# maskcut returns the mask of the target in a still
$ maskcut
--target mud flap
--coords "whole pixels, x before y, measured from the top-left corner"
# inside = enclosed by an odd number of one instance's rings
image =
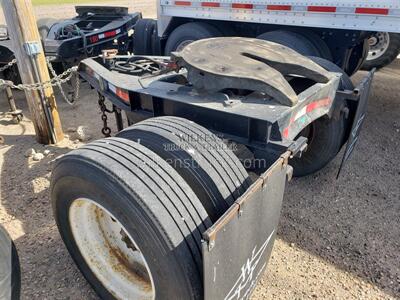
[[[283,196],[286,182],[292,168],[287,163],[291,152],[286,152],[250,187],[242,197],[238,199],[218,221],[202,235],[204,240],[202,245],[204,276],[204,298],[209,300],[226,299],[245,299],[249,298],[262,274],[266,270],[275,238],[281,210]]]
[[[362,126],[366,117],[371,86],[374,77],[375,69],[373,69],[360,83],[356,88],[355,92],[357,96],[357,108],[349,137],[346,147],[337,176],[339,176],[345,164],[348,160],[353,152],[358,141]]]

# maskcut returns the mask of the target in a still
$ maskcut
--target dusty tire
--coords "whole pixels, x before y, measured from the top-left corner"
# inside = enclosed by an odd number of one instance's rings
[[[309,144],[307,149],[303,154],[301,158],[293,158],[290,163],[293,167],[294,171],[294,176],[299,177],[310,175],[324,168],[329,162],[333,160],[341,148],[343,137],[345,133],[345,121],[342,113],[338,119],[325,117],[318,119],[308,126],[311,133],[306,135],[309,139]]]
[[[104,299],[131,298],[135,299],[153,296],[149,291],[155,291],[158,299],[201,299],[203,291],[202,286],[202,269],[201,234],[212,224],[207,214],[197,197],[183,179],[163,160],[140,144],[122,138],[108,138],[91,143],[62,157],[56,164],[52,176],[51,193],[54,215],[62,238],[78,267],[100,297]],[[140,266],[131,264],[126,268],[126,262],[132,259],[130,250],[136,255],[142,255],[144,263],[140,268],[149,272],[145,277],[143,271],[135,270]],[[111,234],[113,226],[117,226],[116,234]],[[107,228],[107,223],[113,223]]]
[[[339,111],[331,117],[333,118],[323,117],[315,121],[299,134],[309,138],[308,148],[303,154],[301,158],[296,158],[292,159],[290,164],[294,167],[294,176],[299,177],[310,175],[322,169],[332,160],[333,160],[343,145],[346,139],[346,134],[348,130],[349,124],[344,114]],[[312,60],[328,71],[342,73],[341,83],[340,81],[339,89],[343,90],[345,89],[350,90],[354,89],[353,83],[347,74],[339,67],[330,61],[317,57],[308,57]]]
[[[320,57],[324,59],[329,61],[333,61],[332,53],[331,52],[328,46],[324,40],[318,35],[312,31],[303,29],[296,31],[297,32],[309,40],[314,46],[318,51],[319,53],[318,57]]]
[[[140,19],[135,26],[135,30],[133,38],[133,51],[135,55],[157,55],[155,47],[155,43],[154,36],[156,31],[157,25],[157,21],[152,19]]]
[[[373,49],[370,49],[368,56],[362,66],[362,70],[370,70],[374,68],[382,68],[392,63],[397,57],[400,53],[400,34],[396,33],[379,33],[388,36],[389,41],[387,41],[388,45],[385,46],[383,50],[381,49],[376,49],[380,52],[378,57],[374,57],[373,53],[374,53]],[[375,38],[379,38],[379,36]]]
[[[222,32],[212,25],[206,23],[200,22],[193,22],[184,24],[178,27],[172,32],[168,38],[165,48],[165,55],[170,55],[171,52],[181,50],[185,46],[191,42],[203,39],[222,36]]]
[[[14,244],[7,233],[4,228],[0,224],[0,299],[7,299],[16,300],[20,299],[20,268],[18,256],[16,249]]]
[[[234,153],[217,137],[205,128],[186,119],[175,117],[160,117],[146,120],[136,124],[120,132],[117,136],[138,142],[154,152],[167,162],[184,178],[200,200],[213,222],[217,220],[235,200],[239,198],[250,185],[250,180],[246,171]]]
[[[283,45],[288,47],[303,55],[308,56],[322,56],[316,46],[304,36],[296,32],[289,31],[283,30],[278,30],[274,31],[270,31],[262,34],[256,38],[259,39],[269,41]]]
[[[326,59],[319,57],[313,57],[311,56],[307,58],[309,58],[314,62],[316,63],[326,70],[332,72],[341,73],[342,75],[339,86],[340,91],[341,90],[352,90],[354,89],[354,85],[351,80],[349,76],[344,72],[345,71],[332,62]]]

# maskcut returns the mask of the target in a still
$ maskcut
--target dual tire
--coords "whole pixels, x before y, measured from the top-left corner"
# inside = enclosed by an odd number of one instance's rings
[[[306,56],[317,56],[332,61],[332,55],[326,43],[316,34],[311,31],[303,30],[299,31],[291,30],[276,30],[261,34],[256,38],[281,44],[290,48]],[[224,24],[220,24],[219,27],[203,22],[191,22],[178,26],[169,36],[165,48],[165,54],[168,55],[174,51],[180,51],[187,45],[194,41],[208,38],[224,36],[234,36],[235,34],[231,27]]]
[[[374,36],[370,38],[370,47],[368,55],[362,67],[363,70],[371,70],[374,68],[383,68],[391,63],[397,58],[400,53],[400,34],[396,33],[377,32]]]
[[[103,299],[177,299],[201,299],[203,295],[201,239],[202,235],[225,210],[234,201],[245,191],[250,183],[246,172],[238,160],[229,149],[223,148],[222,142],[204,128],[184,119],[165,117],[142,122],[120,133],[119,137],[100,140],[89,144],[62,157],[57,163],[53,172],[51,191],[55,218],[62,237],[71,255],[86,278]],[[166,151],[163,145],[171,145],[176,151]]]

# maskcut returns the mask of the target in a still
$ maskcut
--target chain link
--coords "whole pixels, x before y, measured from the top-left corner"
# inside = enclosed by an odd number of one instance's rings
[[[62,83],[58,81],[56,83],[60,91],[62,96],[66,102],[70,105],[74,105],[77,99],[79,98],[80,82],[79,74],[77,72],[73,72],[73,73],[71,77],[71,83],[72,81],[72,76],[75,76],[75,88],[70,99],[65,92],[62,86]],[[50,58],[46,57],[46,61],[49,69],[54,78],[58,76],[53,67]]]
[[[16,61],[18,60],[14,59],[13,60],[7,63],[7,64],[0,68],[0,73],[5,71],[6,70],[10,68],[18,62]]]
[[[106,113],[110,113],[114,112],[108,109],[107,108],[105,104],[105,98],[103,95],[99,94],[99,98],[98,103],[100,107],[102,114],[101,118],[103,122],[102,134],[106,137],[111,137],[111,129],[112,128],[108,127],[108,118]]]
[[[64,84],[70,81],[72,77],[77,73],[78,68],[79,67],[75,66],[68,69],[61,74],[54,77],[47,81],[39,83],[27,84],[21,84],[15,85],[13,82],[0,79],[0,88],[9,87],[15,89],[22,90],[26,90],[30,91],[35,90],[42,90],[51,87],[59,86],[59,84]]]

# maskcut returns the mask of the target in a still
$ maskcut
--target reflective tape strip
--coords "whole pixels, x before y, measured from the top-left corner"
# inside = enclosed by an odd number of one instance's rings
[[[299,112],[297,112],[294,118],[294,121],[298,120],[298,119],[307,113],[307,107],[303,107]]]
[[[239,3],[233,3],[232,6],[233,9],[253,9],[254,5],[253,4]]]
[[[336,12],[336,7],[328,6],[308,6],[308,11],[311,12],[328,12],[333,13],[331,12]]]
[[[377,8],[356,8],[355,11],[356,14],[367,14],[384,15],[388,15],[389,13],[389,9]]]
[[[301,122],[306,120],[307,116],[307,114],[311,112],[316,109],[326,106],[329,106],[333,100],[328,97],[328,98],[321,99],[313,102],[304,107],[295,114],[295,116],[290,119],[289,125],[288,127],[284,129],[282,133],[283,137],[288,138],[289,134],[290,128],[295,122]]]
[[[113,37],[121,33],[121,29],[117,29],[117,30],[106,32],[98,35],[92,36],[89,38],[91,43],[95,43],[102,39],[107,38]]]
[[[117,88],[112,84],[108,82],[108,86],[109,90],[113,92],[115,95],[117,92]]]
[[[175,3],[174,1],[175,5],[180,6],[191,6],[191,2],[189,1],[175,1]]]
[[[127,103],[129,103],[130,99],[129,96],[129,92],[123,89],[119,88],[115,86],[109,82],[108,83],[108,89],[112,92],[118,97],[122,100]]]
[[[308,113],[312,111],[321,107],[328,106],[333,101],[329,98],[325,98],[311,103],[307,105],[306,109],[306,113]]]
[[[232,4],[215,1],[211,2],[187,1],[172,1],[168,3],[168,5],[183,6],[199,7],[212,8],[221,8],[244,9],[252,10],[255,9],[264,9],[270,11],[288,11],[299,12],[322,13],[339,13],[354,14],[361,15],[359,14],[374,15],[400,15],[399,10],[395,9],[382,8],[360,7],[347,7],[325,6],[317,6],[313,5],[309,6],[297,5],[282,5],[276,4],[266,5],[243,3],[232,3]]]
[[[203,7],[220,7],[220,3],[216,2],[202,2],[201,5]]]
[[[267,5],[267,10],[280,11],[290,11],[292,8],[292,6],[290,5]]]

